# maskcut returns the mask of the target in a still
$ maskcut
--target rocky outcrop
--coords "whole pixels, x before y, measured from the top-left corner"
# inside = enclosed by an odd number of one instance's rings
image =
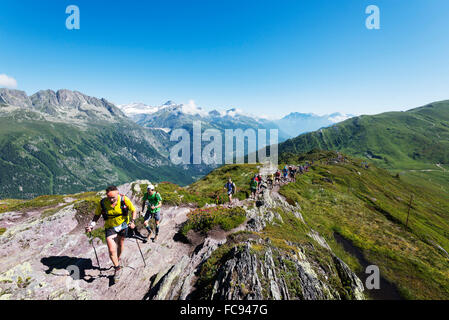
[[[295,247],[296,253],[292,255],[273,246],[269,242],[261,241],[255,245],[264,245],[264,249],[254,249],[253,244],[248,242],[231,250],[230,257],[217,273],[217,277],[211,295],[211,299],[230,300],[249,300],[260,299],[287,300],[293,299],[316,300],[339,299],[343,297],[351,297],[357,299],[364,299],[363,293],[363,286],[355,274],[341,260],[334,256],[335,262],[325,270],[303,252],[301,248]],[[334,279],[335,283],[340,282],[340,286],[331,285],[330,279]],[[350,289],[343,288],[348,285]]]
[[[146,297],[148,299],[158,300],[165,299],[179,299],[183,300],[190,299],[191,294],[195,290],[194,286],[197,279],[196,275],[199,271],[202,265],[220,245],[221,246],[227,240],[218,240],[211,238],[206,238],[204,242],[192,252],[191,257],[183,256],[180,261],[169,268],[160,272],[155,278],[152,284],[149,292]],[[176,281],[172,280],[176,277]]]
[[[297,206],[293,206],[287,203],[280,195],[276,195],[274,199],[269,189],[265,189],[262,193],[262,200],[259,200],[261,205],[254,208],[247,209],[248,224],[247,229],[253,231],[259,231],[264,229],[267,224],[278,223],[283,223],[282,218],[278,211],[284,211],[289,212],[299,219],[305,224],[301,214],[299,205]]]
[[[333,256],[334,262],[341,280],[344,285],[349,287],[355,299],[359,300],[364,299],[363,290],[364,292],[364,287],[362,282],[350,269],[341,259],[334,255]]]

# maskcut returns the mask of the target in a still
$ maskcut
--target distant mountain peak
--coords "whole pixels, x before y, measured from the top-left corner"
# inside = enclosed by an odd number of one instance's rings
[[[171,100],[169,100],[162,105],[164,106],[170,106],[175,105],[177,104],[173,101]]]
[[[120,111],[115,105],[106,100],[88,96],[80,92],[66,89],[61,89],[55,92],[49,89],[45,90],[41,90],[30,96],[23,91],[15,90],[13,91],[0,89],[0,96],[2,101],[7,105],[14,108],[25,108],[40,114],[46,119],[51,121],[77,123],[80,124],[84,122],[94,122],[98,120],[103,121],[117,122],[121,118],[125,118],[125,114]]]
[[[213,117],[220,117],[221,115],[221,113],[220,112],[216,110],[213,110],[209,112],[209,115]]]

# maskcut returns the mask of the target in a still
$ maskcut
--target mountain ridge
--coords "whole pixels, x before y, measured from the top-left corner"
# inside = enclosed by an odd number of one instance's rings
[[[382,113],[377,115],[361,115],[319,130],[297,136],[280,144],[279,153],[299,153],[306,152],[316,149],[341,151],[345,153],[372,161],[381,167],[393,169],[424,169],[430,165],[439,164],[449,164],[449,104],[449,100],[443,100],[405,111],[398,111]]]
[[[32,198],[42,194],[69,193],[91,190],[112,183],[118,184],[134,179],[149,178],[156,181],[161,180],[186,184],[209,170],[207,166],[197,166],[185,167],[173,165],[169,158],[172,143],[168,134],[162,130],[141,127],[137,125],[116,107],[106,100],[87,96],[81,93],[68,90],[43,90],[29,97],[22,90],[0,89],[0,96],[2,103],[0,108],[0,197]]]

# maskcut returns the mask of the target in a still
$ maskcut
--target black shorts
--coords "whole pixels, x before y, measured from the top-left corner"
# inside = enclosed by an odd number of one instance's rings
[[[144,217],[144,221],[147,221],[153,218],[157,221],[160,221],[161,219],[161,214],[160,210],[159,212],[152,213],[149,211],[147,211]]]
[[[111,236],[117,235],[121,237],[126,237],[126,236],[128,232],[128,227],[125,228],[118,232],[113,228],[111,228],[105,229],[105,237],[107,238]]]

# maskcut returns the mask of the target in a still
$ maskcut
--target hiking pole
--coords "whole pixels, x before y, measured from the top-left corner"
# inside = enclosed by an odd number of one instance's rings
[[[144,267],[146,267],[146,263],[142,252],[139,244],[137,238],[136,239],[136,243],[138,247],[140,253],[144,262]],[[139,211],[139,219],[141,216],[141,211]],[[138,231],[137,228],[136,224],[135,227],[136,231]]]
[[[139,244],[137,238],[136,239],[136,243],[138,247],[144,263],[144,267],[146,267],[146,263],[142,252]]]
[[[89,232],[89,236],[91,237],[91,243],[94,250],[98,266],[100,271],[100,275],[102,275],[102,272],[98,257],[95,246],[94,247],[93,241],[94,237],[93,239],[92,236],[91,232]]]

